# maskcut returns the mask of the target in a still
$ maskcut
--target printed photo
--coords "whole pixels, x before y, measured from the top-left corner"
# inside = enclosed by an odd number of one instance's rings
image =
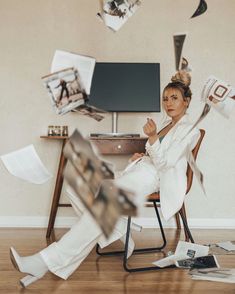
[[[107,27],[108,27],[115,31],[118,31],[121,27],[136,11],[139,6],[140,6],[141,2],[140,0],[105,0],[103,5],[102,12],[97,14],[97,16],[101,18],[101,20],[103,20]]]
[[[234,109],[235,103],[235,88],[213,76],[209,76],[203,88],[202,93],[202,100],[212,107],[225,117],[228,118],[231,114],[232,110]]]
[[[57,114],[64,114],[85,103],[87,96],[83,87],[80,80],[79,75],[77,70],[73,68],[68,68],[63,70],[50,74],[46,76],[42,77],[43,82],[47,89],[51,99],[52,104]]]

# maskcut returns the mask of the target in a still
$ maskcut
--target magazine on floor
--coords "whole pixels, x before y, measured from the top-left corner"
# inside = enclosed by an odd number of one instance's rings
[[[182,268],[188,268],[192,269],[197,268],[201,269],[202,268],[218,268],[219,266],[219,265],[215,256],[216,255],[205,255],[207,256],[203,256],[194,258],[190,258],[178,260],[175,263],[177,267]]]
[[[197,244],[188,242],[180,241],[179,241],[177,245],[176,250],[174,254],[162,259],[153,262],[156,266],[163,267],[169,266],[175,264],[176,264],[177,261],[192,258],[194,258],[207,255],[209,251],[209,247],[207,246]]]
[[[216,282],[233,283],[235,283],[235,269],[233,268],[208,268],[204,269],[194,269],[189,271],[189,273],[191,276],[193,280],[204,280]]]

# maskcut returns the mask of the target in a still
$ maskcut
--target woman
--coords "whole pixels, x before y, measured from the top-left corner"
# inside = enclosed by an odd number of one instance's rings
[[[135,193],[136,204],[141,207],[147,195],[160,190],[161,194],[161,205],[163,216],[167,220],[175,214],[182,206],[186,192],[187,181],[186,174],[187,165],[186,152],[188,148],[193,149],[198,141],[200,134],[199,130],[195,129],[189,132],[192,125],[188,122],[185,114],[191,100],[190,77],[186,72],[180,71],[172,78],[172,82],[167,85],[163,92],[163,106],[167,114],[171,119],[159,133],[156,124],[152,119],[148,119],[143,128],[144,132],[148,137],[148,141],[146,145],[147,156],[142,154],[136,154],[131,158],[132,162],[126,169],[120,177],[114,180],[117,186],[131,190]],[[80,204],[78,198],[71,194],[71,201],[77,213],[81,215],[77,223],[57,242],[52,243],[51,245],[34,255],[26,257],[20,257],[15,250],[11,247],[10,254],[12,262],[16,269],[29,275],[20,280],[22,286],[26,286],[43,277],[48,270],[61,278],[66,279],[74,272],[90,252],[97,242],[102,248],[119,239],[123,240],[126,232],[126,222],[122,217],[118,222],[111,236],[108,240],[105,239],[100,229],[87,211]],[[132,239],[132,246],[128,255],[130,256],[134,247]]]

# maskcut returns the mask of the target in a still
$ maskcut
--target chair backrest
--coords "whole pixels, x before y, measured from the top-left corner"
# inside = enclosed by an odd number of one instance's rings
[[[200,137],[195,147],[192,151],[193,156],[196,161],[196,159],[198,154],[199,148],[200,150],[201,143],[205,135],[205,130],[201,129],[200,130]],[[193,177],[193,172],[189,165],[188,163],[188,165],[186,174],[187,176],[187,189],[186,194],[188,193],[192,185]]]

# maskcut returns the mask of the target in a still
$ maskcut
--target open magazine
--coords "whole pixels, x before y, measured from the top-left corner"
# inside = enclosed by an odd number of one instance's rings
[[[182,260],[193,258],[195,258],[207,255],[209,251],[209,247],[203,245],[192,243],[181,241],[179,241],[177,245],[176,250],[174,254],[159,260],[158,260],[152,263],[156,265],[156,266],[163,267],[167,267],[174,264],[179,261]]]
[[[121,215],[131,215],[135,217],[137,209],[135,205],[132,201],[133,193],[116,187],[111,179],[113,178],[114,174],[111,165],[100,159],[98,157],[95,153],[89,140],[84,139],[80,133],[76,129],[67,142],[64,148],[64,155],[68,160],[68,164],[64,172],[64,176],[68,183],[93,217],[103,232],[106,237],[109,237],[113,230],[116,223]]]
[[[42,77],[43,82],[46,88],[51,99],[52,106],[53,106],[57,114],[64,114],[79,106],[80,105],[84,104],[87,97],[85,90],[82,84],[77,70],[73,68],[67,68],[48,75]]]
[[[141,2],[140,0],[103,0],[102,2],[103,4],[101,8],[101,12],[97,13],[97,15],[105,24],[108,27],[114,31],[118,31],[129,18],[135,13],[139,6],[140,6]]]
[[[51,73],[52,73],[69,68],[73,67],[74,68],[79,72],[80,79],[86,93],[88,96],[90,93],[92,78],[96,61],[95,58],[92,57],[65,51],[61,50],[56,50],[54,54],[51,66]]]
[[[70,111],[75,111],[81,114],[91,117],[97,121],[100,121],[105,117],[101,114],[107,112],[94,106],[88,104],[91,85],[96,59],[86,56],[64,51],[60,50],[56,50],[52,61],[51,70],[52,73],[42,77],[43,82],[47,89],[51,99],[52,104],[57,114],[64,114]]]
[[[203,88],[202,93],[202,100],[211,106],[221,114],[227,118],[230,116],[235,104],[235,88],[213,76],[209,76]]]

